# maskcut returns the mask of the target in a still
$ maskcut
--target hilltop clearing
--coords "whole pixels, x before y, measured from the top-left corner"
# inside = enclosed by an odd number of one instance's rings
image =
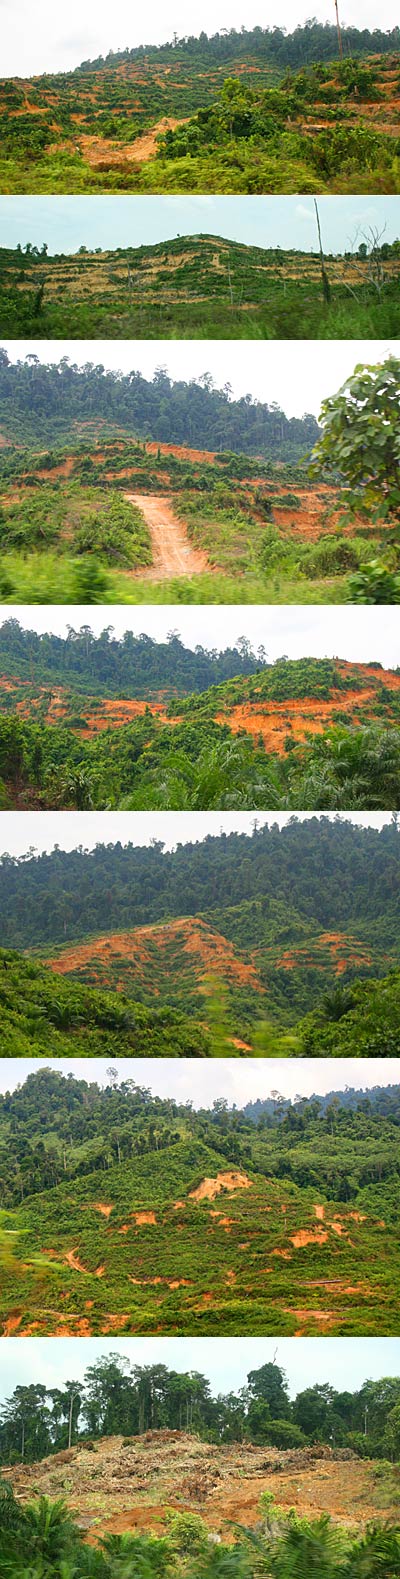
[[[62,954],[46,968],[15,953],[0,950],[1,1052],[3,1057],[86,1055],[209,1057],[257,1056],[262,1057],[391,1057],[399,1055],[400,970],[376,978],[369,976],[372,965],[370,953],[352,938],[318,939],[305,955],[295,951],[269,970],[265,989],[252,966],[224,939],[186,922],[180,931],[190,936],[190,953],[200,933],[201,954],[191,971],[184,961],[183,980],[187,990],[184,997],[175,948],[179,927],[171,928],[175,947],[156,958],[157,969],[151,982],[138,967],[134,940],[104,939]],[[171,962],[177,973],[166,981],[165,966]],[[377,952],[372,969],[385,968]],[[358,972],[368,972],[368,980],[359,979]]]
[[[372,235],[360,244],[358,252],[326,258],[324,278],[317,253],[250,246],[213,235],[191,235],[135,248],[91,252],[83,248],[74,254],[49,255],[46,244],[40,250],[31,246],[0,249],[0,334],[45,339],[119,338],[292,339],[397,337],[400,326],[399,290],[400,242],[384,243]]]
[[[400,31],[343,29],[344,60],[339,62],[336,28],[312,22],[288,35],[279,28],[245,30],[184,39],[162,46],[112,52],[71,72],[0,81],[3,156],[0,165],[0,181],[4,192],[173,191],[278,191],[337,190],[395,191],[399,93],[398,82]],[[335,119],[339,133],[332,162],[325,130]],[[237,85],[233,103],[229,100],[232,81]]]

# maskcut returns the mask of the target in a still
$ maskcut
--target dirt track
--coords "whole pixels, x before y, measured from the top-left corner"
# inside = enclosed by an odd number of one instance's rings
[[[182,522],[177,519],[166,496],[156,495],[141,495],[134,493],[126,493],[125,498],[142,512],[151,535],[153,556],[152,567],[145,573],[147,579],[162,580],[177,576],[198,574],[210,568],[205,554],[191,545]]]

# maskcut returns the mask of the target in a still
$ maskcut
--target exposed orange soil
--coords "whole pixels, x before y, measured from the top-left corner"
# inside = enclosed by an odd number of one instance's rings
[[[175,129],[185,121],[174,118],[166,117],[155,124],[153,128],[137,137],[134,142],[118,142],[109,138],[82,133],[79,134],[79,146],[82,156],[92,168],[125,164],[140,164],[154,157],[157,151],[157,141],[159,136],[169,129]],[[67,148],[71,145],[66,143]]]
[[[318,1220],[323,1221],[325,1214],[325,1209],[324,1205],[316,1204],[314,1208],[315,1215]]]
[[[359,722],[367,722],[372,713],[367,704],[376,701],[377,685],[382,684],[393,690],[400,689],[400,677],[382,669],[378,675],[367,666],[363,666],[363,676],[373,675],[376,685],[345,691],[332,689],[329,701],[318,697],[305,697],[300,700],[289,698],[284,703],[275,701],[245,702],[215,713],[215,721],[230,728],[234,735],[244,731],[257,740],[261,737],[267,750],[279,755],[284,753],[285,743],[289,730],[293,739],[304,739],[308,733],[314,735],[320,733],[341,714],[357,708],[362,710],[363,717]],[[358,721],[354,716],[354,724]]]
[[[71,1268],[84,1274],[89,1275],[88,1270],[81,1262],[75,1250],[67,1251],[65,1258],[68,1264]]]
[[[101,1203],[97,1202],[93,1204],[93,1208],[106,1218],[109,1218],[113,1210],[113,1205],[108,1205]]]
[[[141,1211],[133,1214],[136,1226],[155,1225],[157,1220],[154,1211]]]
[[[89,1542],[96,1545],[101,1535],[127,1531],[164,1533],[167,1508],[200,1513],[210,1532],[221,1534],[224,1540],[233,1540],[236,1523],[257,1527],[260,1519],[260,1494],[265,1490],[272,1491],[278,1505],[313,1518],[329,1512],[334,1521],[353,1529],[362,1528],[382,1513],[376,1500],[375,1464],[347,1456],[342,1462],[326,1447],[283,1453],[274,1448],[234,1443],[219,1445],[202,1442],[182,1432],[151,1432],[127,1445],[121,1437],[109,1437],[95,1443],[91,1453],[83,1444],[71,1449],[71,1455],[59,1454],[32,1465],[7,1465],[1,1472],[14,1488],[17,1498],[23,1503],[32,1499],[34,1489],[54,1500],[65,1495],[65,1467],[68,1463],[68,1497],[72,1514],[78,1518]],[[386,1499],[385,1512],[396,1521],[398,1511]],[[155,1484],[158,1498],[153,1501]]]
[[[216,452],[212,451],[195,449],[187,446],[171,444],[155,441],[146,440],[144,446],[146,453],[168,455],[170,454],[180,459],[188,460],[194,463],[215,463],[215,456]]]
[[[214,1178],[205,1178],[197,1188],[189,1193],[189,1198],[198,1201],[209,1199],[213,1200],[222,1190],[230,1193],[236,1190],[244,1188],[251,1188],[251,1181],[246,1174],[238,1171],[231,1171],[229,1172],[220,1173]]]
[[[328,1240],[328,1232],[318,1229],[314,1230],[299,1230],[292,1236],[290,1236],[290,1241],[295,1248],[302,1248],[310,1244],[314,1244],[321,1245]]]
[[[10,1336],[20,1328],[22,1318],[20,1313],[19,1315],[11,1315],[7,1318],[5,1320],[3,1324],[3,1336]]]
[[[350,966],[369,967],[372,963],[372,951],[366,946],[347,934],[326,932],[304,945],[285,951],[276,961],[276,968],[289,971],[300,968],[312,968],[326,970],[326,952],[330,955],[331,967],[336,975],[343,974]]]
[[[176,517],[167,496],[133,494],[123,496],[141,511],[150,532],[152,547],[152,565],[145,571],[136,572],[142,578],[164,580],[176,576],[197,574],[210,568],[206,555],[203,551],[192,546],[182,522]]]
[[[126,976],[115,977],[119,961],[129,960],[133,976],[137,976],[145,965],[151,965],[154,960],[154,949],[161,957],[172,941],[187,955],[194,960],[200,982],[213,974],[222,975],[227,982],[247,985],[259,991],[263,990],[254,966],[243,961],[228,940],[198,919],[186,918],[134,929],[130,932],[114,934],[64,948],[58,956],[46,960],[47,965],[57,973],[64,974],[84,970],[96,960],[99,964],[99,979],[121,990],[126,986]]]

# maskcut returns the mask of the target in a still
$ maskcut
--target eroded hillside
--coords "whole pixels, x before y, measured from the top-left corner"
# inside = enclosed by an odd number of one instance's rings
[[[233,1525],[239,1523],[251,1529],[260,1525],[260,1496],[266,1491],[272,1493],[278,1506],[286,1512],[291,1508],[311,1518],[326,1512],[337,1522],[354,1531],[383,1516],[396,1520],[397,1504],[380,1486],[375,1461],[362,1461],[346,1450],[319,1447],[281,1452],[269,1446],[256,1447],[252,1443],[210,1444],[182,1431],[158,1430],[126,1441],[122,1436],[108,1437],[88,1445],[84,1443],[34,1464],[5,1467],[0,1473],[10,1482],[23,1505],[36,1493],[54,1499],[66,1497],[73,1515],[89,1543],[95,1544],[101,1535],[128,1532],[149,1532],[159,1535],[167,1529],[167,1509],[200,1513],[210,1532],[228,1542],[234,1539]]]

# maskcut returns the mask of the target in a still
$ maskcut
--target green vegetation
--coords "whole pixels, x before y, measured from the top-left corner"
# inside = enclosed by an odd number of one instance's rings
[[[211,1052],[211,1040],[206,1028],[189,1019],[183,1012],[166,1007],[149,1009],[125,995],[92,990],[54,978],[52,973],[11,953],[0,950],[0,996],[2,1015],[0,1046],[2,1056],[64,1056],[104,1056],[110,1054],[125,1056],[205,1056]]]
[[[118,1050],[117,1034],[126,1034],[128,1051],[137,1039],[162,1052],[175,1037],[175,1052],[235,1054],[234,1037],[251,1051],[290,1051],[292,1056],[394,1054],[399,1048],[398,1022],[399,938],[397,905],[400,841],[396,818],[380,830],[322,816],[254,830],[252,834],[222,834],[166,852],[159,843],[141,847],[98,844],[93,852],[60,850],[15,861],[6,854],[0,862],[2,1050],[3,1055],[65,1050],[80,1051],[86,1025],[87,1053],[104,1044],[104,1051]],[[10,950],[33,952],[30,964]],[[49,960],[56,976],[41,967]]]
[[[358,366],[353,376],[336,395],[323,402],[322,413],[323,431],[314,451],[311,473],[318,477],[322,466],[328,473],[339,474],[346,484],[342,499],[351,521],[360,510],[374,522],[385,522],[396,534],[394,542],[388,544],[387,558],[383,561],[376,560],[360,567],[359,573],[350,578],[350,595],[356,602],[371,603],[400,602],[400,541],[398,536],[400,524],[400,362],[394,356],[378,366]]]
[[[0,550],[2,555],[3,573],[7,574],[7,564],[4,559],[8,552],[52,551],[60,556],[67,551],[74,556],[94,555],[103,563],[135,568],[151,563],[151,551],[149,535],[141,513],[133,506],[128,506],[112,488],[106,494],[100,489],[85,487],[75,484],[66,490],[59,487],[43,486],[36,495],[0,510]]]
[[[241,1110],[218,1101],[211,1110],[195,1110],[172,1099],[155,1098],[128,1079],[117,1087],[114,1070],[105,1089],[42,1069],[1,1101],[2,1235],[10,1250],[3,1256],[0,1316],[4,1328],[25,1337],[31,1328],[38,1335],[74,1332],[81,1321],[83,1335],[102,1333],[217,1333],[310,1334],[320,1330],[358,1336],[396,1332],[399,1265],[399,1087],[368,1093],[331,1093],[330,1098],[288,1103],[281,1099]]]
[[[249,1373],[240,1394],[212,1396],[208,1379],[199,1372],[176,1372],[162,1364],[130,1366],[128,1358],[107,1354],[90,1365],[82,1381],[52,1389],[41,1383],[18,1387],[1,1408],[0,1447],[3,1465],[24,1462],[27,1466],[68,1448],[72,1392],[72,1445],[91,1448],[96,1441],[122,1435],[127,1449],[135,1443],[130,1440],[152,1432],[153,1446],[163,1442],[162,1432],[182,1433],[183,1442],[188,1428],[195,1438],[210,1444],[245,1441],[289,1450],[318,1443],[356,1452],[366,1460],[392,1458],[393,1427],[397,1449],[399,1431],[400,1379],[386,1376],[378,1381],[366,1381],[358,1391],[339,1391],[327,1383],[307,1387],[290,1400],[285,1373],[277,1363],[267,1363]],[[265,1514],[268,1494],[263,1493]],[[25,1434],[22,1452],[22,1426]]]
[[[235,400],[228,385],[218,390],[208,372],[197,380],[172,380],[165,367],[158,367],[152,379],[147,379],[139,371],[126,374],[88,363],[79,367],[64,356],[60,362],[43,363],[32,352],[22,360],[10,361],[6,350],[0,347],[0,430],[9,443],[30,451],[29,466],[37,473],[38,463],[34,453],[36,443],[50,451],[49,467],[59,445],[74,442],[74,449],[81,445],[81,466],[92,440],[121,437],[128,441],[137,461],[146,462],[143,441],[141,447],[136,440],[149,440],[215,452],[235,452],[239,465],[239,453],[263,459],[264,467],[269,462],[299,463],[319,438],[319,427],[313,415],[289,419],[275,402],[271,405],[247,395]],[[1,477],[8,481],[18,474],[21,456],[1,452]],[[117,454],[113,464],[118,473]]]
[[[288,420],[278,407],[260,405],[250,397],[232,402],[229,389],[215,390],[208,375],[197,384],[173,384],[162,368],[149,383],[137,375],[107,375],[99,368],[74,369],[66,362],[47,369],[33,357],[12,367],[5,352],[0,359],[0,430],[6,442],[0,456],[0,600],[8,603],[286,602],[309,603],[355,601],[394,603],[400,598],[398,414],[400,395],[399,363],[391,356],[378,368],[358,368],[343,390],[323,403],[322,431],[312,416]],[[155,501],[161,519],[169,511],[172,561],[159,527],[154,536],[143,515]],[[174,576],[174,540],[186,542],[187,569]],[[368,420],[369,473],[365,474],[365,440]],[[56,436],[48,449],[42,449],[47,434]],[[134,425],[135,436],[125,436]]]
[[[215,236],[192,235],[136,248],[89,252],[83,247],[75,254],[48,255],[46,243],[41,250],[31,245],[0,248],[0,333],[9,337],[43,339],[71,338],[203,339],[348,339],[396,337],[400,331],[399,279],[400,240],[388,243],[373,233],[360,243],[356,256],[351,252],[326,258],[324,264],[316,253],[246,245]]]
[[[159,809],[393,809],[399,804],[400,746],[400,700],[398,671],[384,671],[379,663],[351,664],[339,660],[281,659],[269,666],[262,648],[256,657],[245,640],[219,654],[186,651],[176,635],[163,644],[127,633],[117,642],[107,628],[96,639],[88,626],[66,638],[22,630],[14,619],[0,627],[0,793],[4,807]]]
[[[158,158],[143,169],[140,186],[148,190],[177,190],[258,193],[394,191],[400,191],[399,140],[394,97],[398,93],[400,56],[388,59],[359,62],[347,58],[334,67],[314,65],[294,76],[289,68],[279,85],[266,88],[257,78],[248,84],[238,76],[228,77],[212,106],[198,110],[195,118],[161,134],[158,145]],[[391,93],[393,97],[393,129],[387,132]]]
[[[400,41],[400,30],[343,28],[344,61],[339,62],[336,27],[311,21],[289,34],[277,26],[179,39],[162,46],[110,51],[107,57],[84,62],[74,72],[0,81],[1,148],[0,181],[4,192],[161,192],[166,191],[287,192],[335,190],[397,192],[399,142],[396,118]]]
[[[272,967],[274,997],[267,1010],[254,991],[243,989],[227,993],[223,959],[211,960],[202,999],[197,977],[184,972],[184,984],[188,989],[187,1013],[180,1005],[185,1000],[182,985],[174,976],[164,1008],[148,1007],[137,999],[126,959],[118,960],[118,936],[112,940],[115,957],[109,965],[110,990],[102,991],[89,983],[96,979],[96,944],[91,965],[77,967],[77,973],[88,985],[69,979],[7,950],[0,950],[0,998],[2,1013],[0,1046],[1,1056],[95,1055],[204,1057],[239,1056],[241,1049],[258,1057],[391,1057],[399,1055],[400,970],[375,980],[358,980],[351,953],[356,941],[351,937],[341,939],[350,985],[328,987],[321,993],[321,972],[330,984],[332,969],[328,946],[300,955],[294,983],[284,987]],[[173,936],[170,950],[163,948],[163,968],[177,969],[177,946]],[[321,994],[314,1012],[304,1013],[313,987]],[[152,997],[147,980],[136,987],[141,1000]],[[159,973],[161,995],[166,994],[164,970]],[[238,1031],[249,1039],[238,1047]],[[155,958],[158,938],[148,953]],[[241,959],[235,959],[239,981]],[[222,941],[211,932],[211,943]]]
[[[126,1534],[105,1536],[95,1548],[85,1544],[78,1521],[74,1522],[63,1499],[53,1503],[45,1497],[21,1507],[6,1481],[1,1486],[2,1553],[0,1560],[1,1579],[57,1579],[61,1572],[64,1579],[73,1579],[77,1572],[84,1579],[125,1579],[134,1573],[144,1579],[157,1579],[166,1574],[173,1579],[219,1579],[227,1574],[234,1579],[253,1579],[261,1573],[269,1579],[302,1579],[305,1572],[313,1579],[398,1579],[400,1572],[400,1535],[397,1527],[377,1522],[357,1537],[333,1525],[327,1516],[312,1520],[292,1513],[272,1536],[267,1523],[267,1532],[255,1536],[252,1529],[237,1526],[234,1542],[221,1540],[216,1548],[201,1515],[171,1514],[168,1533],[164,1536]],[[273,1505],[268,1512],[276,1516],[279,1511]]]

